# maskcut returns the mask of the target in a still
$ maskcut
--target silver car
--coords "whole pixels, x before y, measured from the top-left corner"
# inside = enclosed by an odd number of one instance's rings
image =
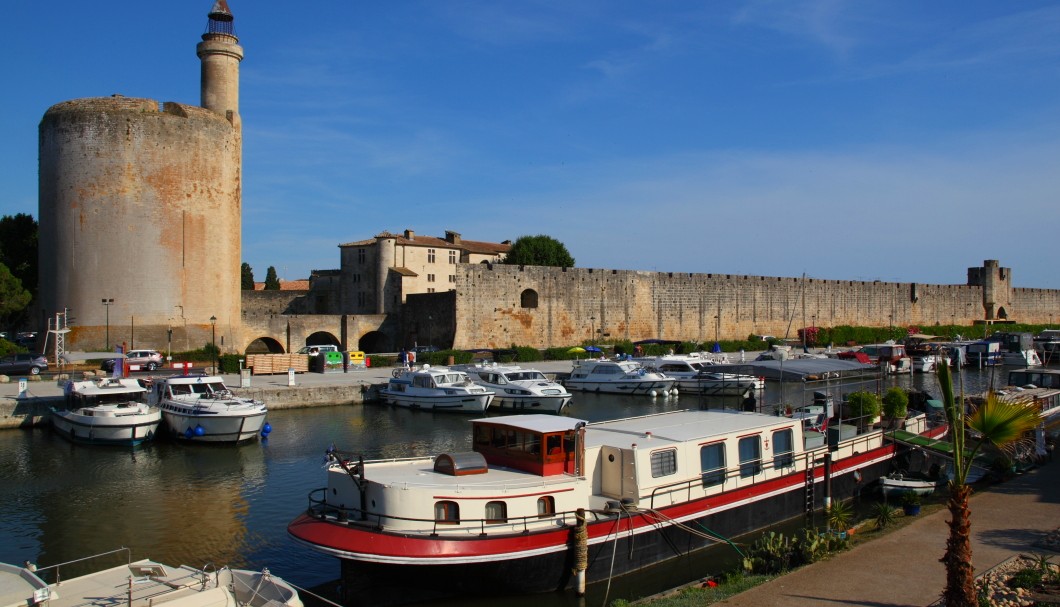
[[[37,353],[17,353],[0,359],[0,374],[9,375],[28,374],[33,375],[37,375],[48,369],[48,361],[44,355]]]
[[[127,354],[126,359],[130,367],[137,366],[141,369],[145,369],[152,372],[163,364],[163,357],[159,352],[152,350],[132,350]],[[113,371],[116,361],[121,359],[110,359],[103,361],[101,366],[104,371]]]

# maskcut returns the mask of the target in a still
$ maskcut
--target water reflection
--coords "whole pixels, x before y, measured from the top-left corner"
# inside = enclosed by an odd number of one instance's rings
[[[134,558],[152,558],[171,564],[201,566],[208,562],[251,568],[269,567],[273,572],[305,588],[332,584],[339,574],[338,562],[294,543],[286,535],[286,524],[307,506],[307,492],[324,484],[323,453],[329,445],[375,458],[419,456],[470,449],[469,417],[369,405],[276,411],[269,414],[274,431],[267,441],[235,447],[158,443],[136,450],[89,447],[72,444],[53,435],[49,429],[0,431],[0,562],[33,561],[45,566],[128,545]],[[731,548],[722,547],[605,585],[592,585],[586,604],[641,596],[730,567]],[[661,397],[578,394],[567,415],[594,421],[698,407],[705,402],[698,396]],[[802,404],[813,392],[802,385],[770,383],[762,400],[765,405],[782,401]],[[882,378],[880,388],[896,385],[940,394],[934,374]],[[1003,380],[1003,373],[972,370],[963,372],[966,392],[980,391]],[[570,594],[504,598],[510,605],[580,605]],[[486,605],[485,600],[463,599],[438,605]],[[64,577],[78,572],[64,569]]]

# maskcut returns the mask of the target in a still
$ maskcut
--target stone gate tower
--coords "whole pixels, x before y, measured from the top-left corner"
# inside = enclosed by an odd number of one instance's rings
[[[69,307],[76,319],[66,339],[68,350],[109,350],[123,341],[131,347],[181,350],[199,348],[213,340],[224,350],[237,345],[240,335],[241,194],[241,126],[238,107],[239,65],[243,57],[226,0],[216,0],[196,52],[201,60],[201,106],[115,96],[64,101],[48,109],[39,126],[40,323]]]

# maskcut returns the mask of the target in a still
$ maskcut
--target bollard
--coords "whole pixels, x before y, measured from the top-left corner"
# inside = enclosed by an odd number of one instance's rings
[[[295,380],[295,372],[294,368],[288,368],[288,387],[292,387],[296,385]]]

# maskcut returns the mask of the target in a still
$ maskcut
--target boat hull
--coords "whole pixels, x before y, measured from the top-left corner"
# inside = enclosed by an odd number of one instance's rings
[[[192,442],[223,443],[238,443],[256,440],[264,425],[267,412],[263,409],[243,414],[209,414],[181,413],[167,410],[163,410],[163,417],[170,436],[177,439]],[[198,428],[203,429],[199,433]]]
[[[647,380],[643,381],[627,380],[605,381],[584,381],[568,380],[563,384],[568,390],[588,392],[616,394],[644,395],[653,393],[662,394],[670,391],[675,383],[673,379],[666,380]]]
[[[470,393],[447,395],[432,395],[401,393],[383,390],[380,393],[385,403],[390,405],[413,409],[418,409],[443,412],[474,413],[482,413],[493,401],[494,393]]]
[[[109,418],[86,416],[67,411],[54,411],[51,418],[53,429],[61,436],[76,443],[123,446],[137,446],[154,438],[161,420],[160,413]]]
[[[498,409],[517,412],[547,412],[558,413],[571,402],[572,396],[568,394],[564,395],[538,395],[514,397],[501,396],[499,393],[495,398],[491,406]]]
[[[416,587],[467,593],[518,592],[525,593],[561,590],[573,586],[574,527],[490,537],[467,536],[452,538],[375,531],[373,526],[359,526],[322,520],[311,511],[292,521],[287,532],[298,542],[341,559],[346,601],[365,600],[364,592],[416,579]],[[730,538],[767,527],[806,514],[808,493],[805,473],[797,473],[745,488],[655,510],[648,504],[620,513],[599,513],[600,518],[588,524],[588,562],[585,579],[591,584],[674,559],[718,543],[714,537]],[[830,480],[833,498],[846,498],[889,471],[894,450],[890,444],[836,463]],[[812,500],[816,510],[824,507],[824,467],[815,470]],[[711,534],[689,533],[688,529],[707,529]]]

